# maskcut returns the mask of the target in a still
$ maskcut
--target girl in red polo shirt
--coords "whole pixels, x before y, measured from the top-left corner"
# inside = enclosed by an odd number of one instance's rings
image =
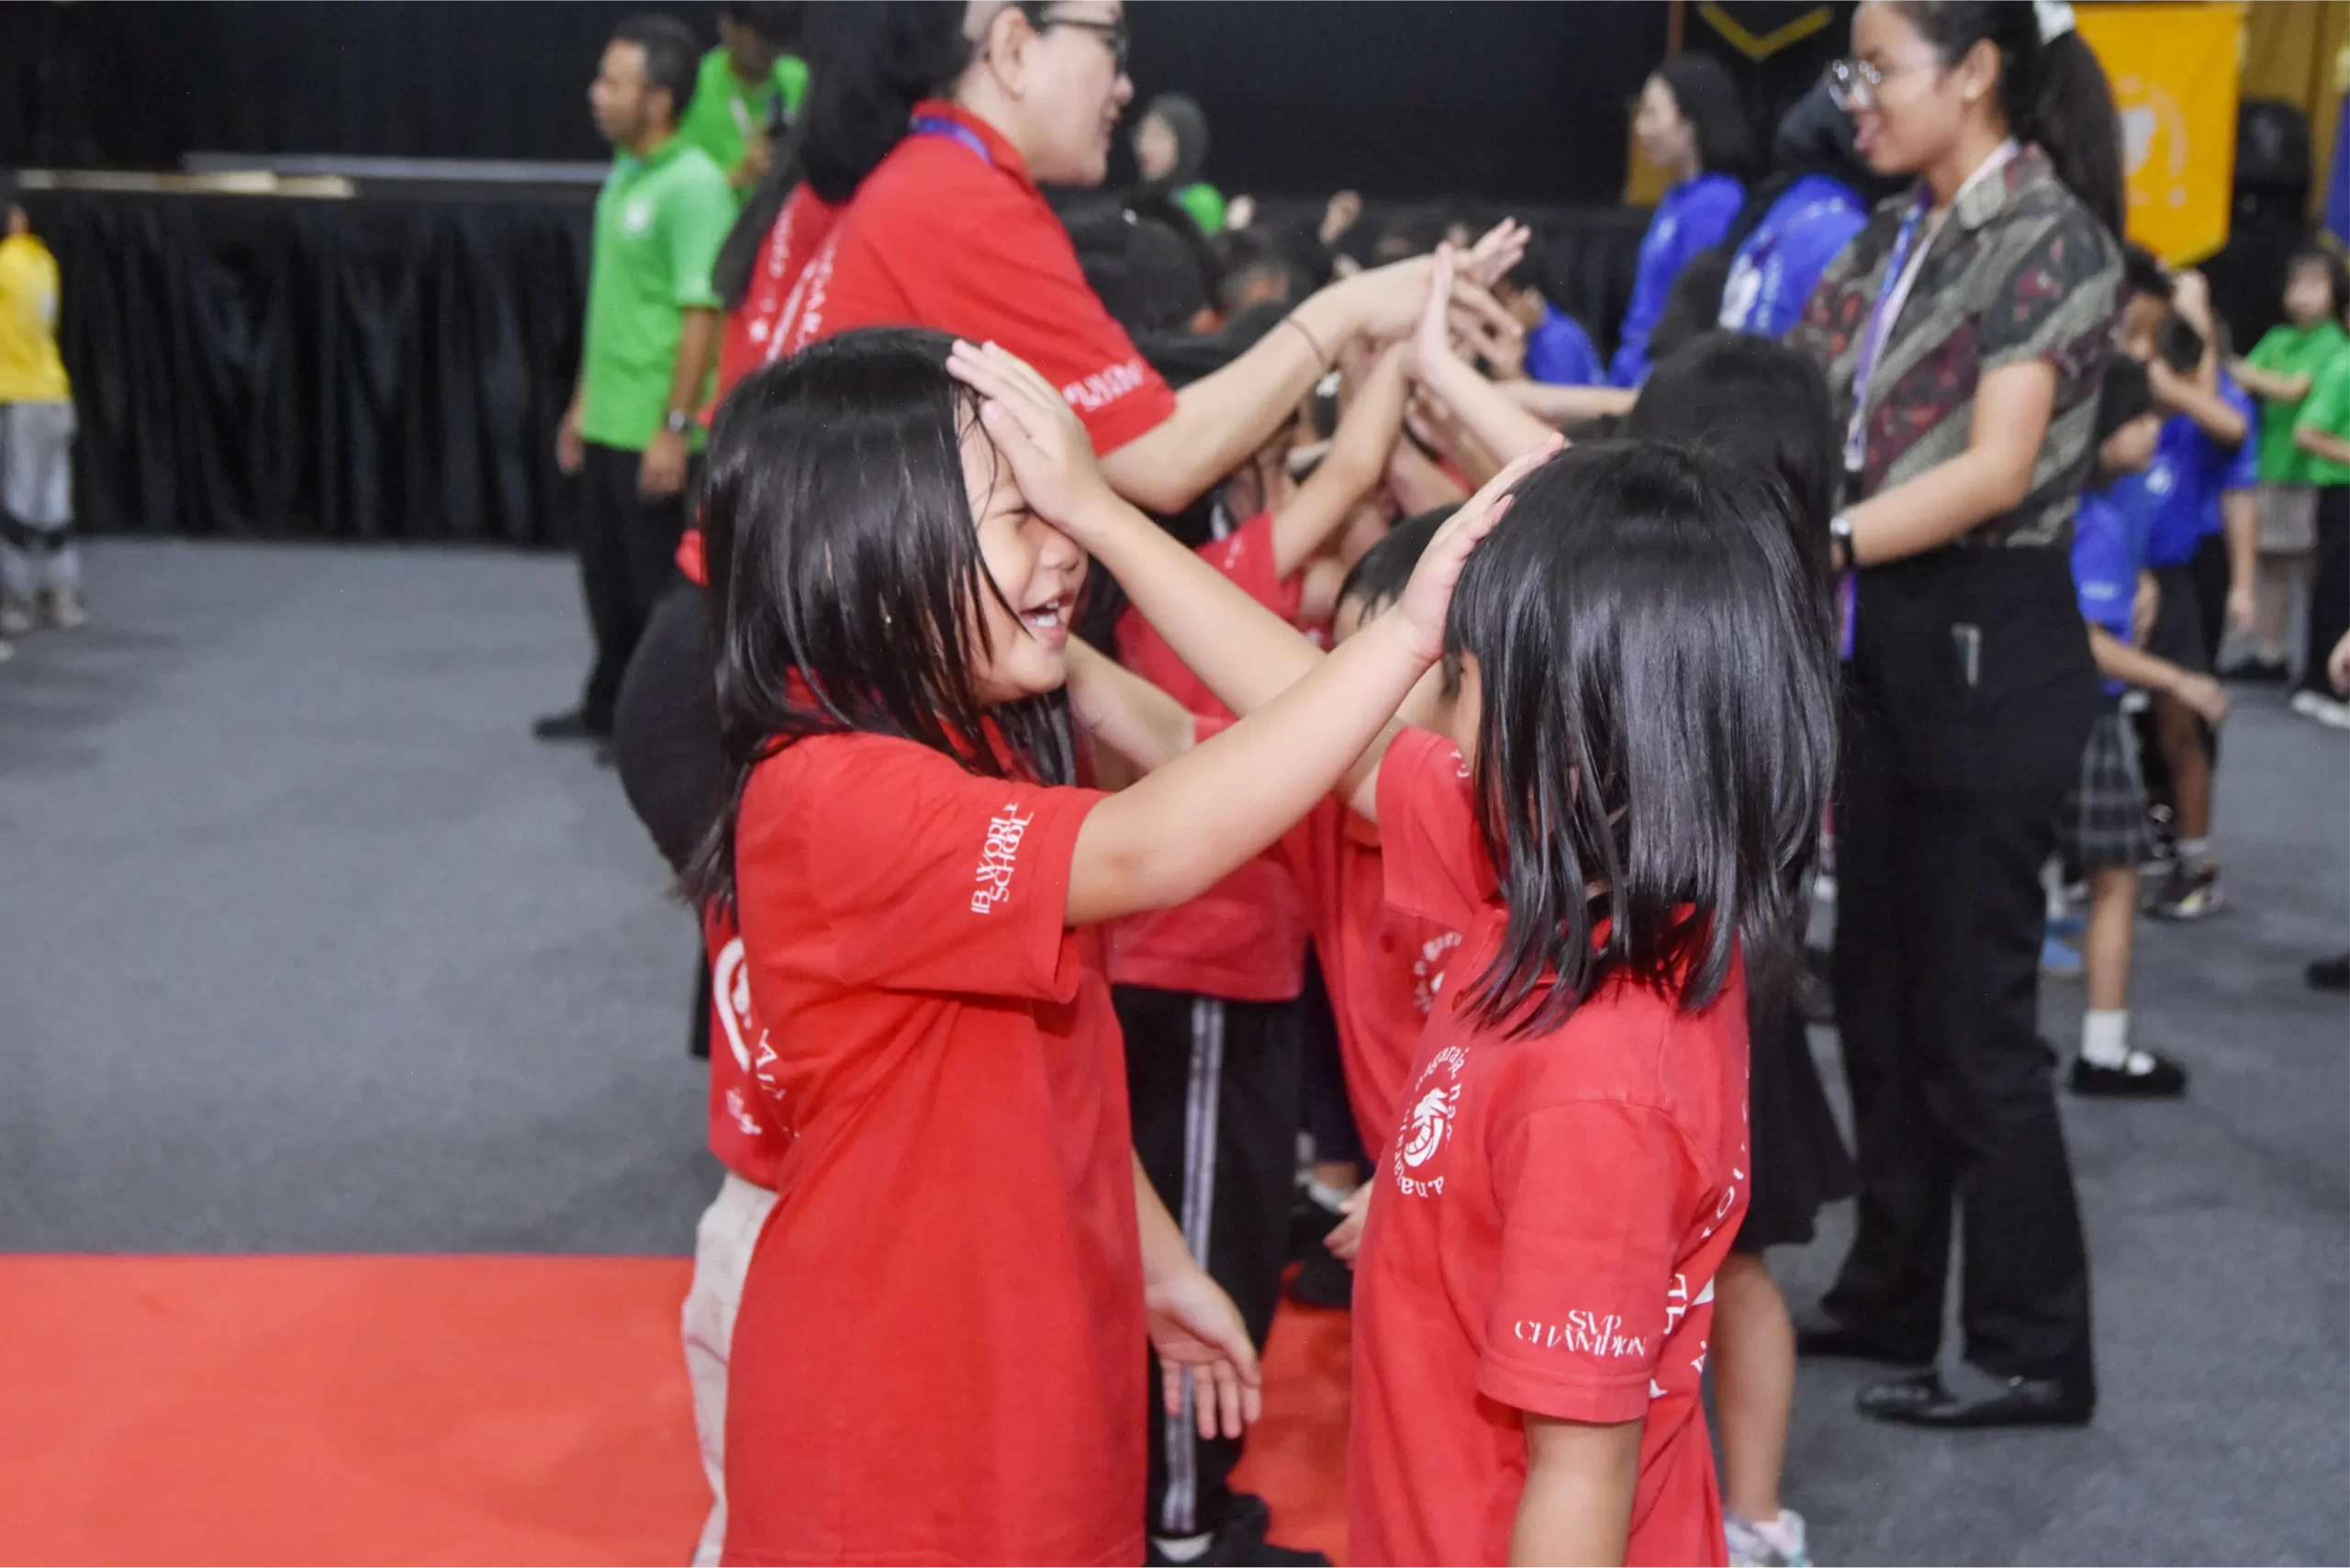
[[[1835,657],[1826,596],[1796,543],[1785,492],[1764,476],[1697,452],[1646,445],[1599,445],[1550,459],[1514,488],[1506,515],[1464,569],[1447,634],[1463,682],[1453,740],[1406,728],[1349,770],[1348,800],[1380,824],[1390,903],[1464,932],[1373,1186],[1356,1294],[1350,1554],[1359,1562],[1723,1562],[1719,1495],[1697,1394],[1711,1316],[1711,1286],[1746,1204],[1746,955],[1776,957],[1794,925],[1832,769]],[[1137,528],[1083,537],[1217,695],[1247,715],[1321,655],[1171,543]]]
[[[1077,420],[1052,386],[1002,352],[957,348],[951,381],[945,338],[888,330],[845,335],[746,378],[722,413],[711,451],[705,523],[721,629],[718,683],[726,803],[690,874],[695,891],[734,910],[759,1041],[750,1048],[764,1105],[793,1140],[777,1172],[778,1202],[752,1260],[733,1332],[725,1450],[728,1562],[1136,1562],[1142,1558],[1143,1441],[1135,1423],[1147,1339],[1169,1368],[1169,1394],[1192,1372],[1203,1428],[1236,1433],[1256,1409],[1256,1363],[1244,1329],[1138,1174],[1128,1138],[1121,1043],[1088,925],[1192,897],[1267,845],[1329,790],[1440,651],[1445,601],[1477,532],[1464,521],[1431,555],[1400,607],[1258,714],[1113,797],[1074,786],[1066,642],[1086,562],[1074,534],[1154,528],[1102,485]]]

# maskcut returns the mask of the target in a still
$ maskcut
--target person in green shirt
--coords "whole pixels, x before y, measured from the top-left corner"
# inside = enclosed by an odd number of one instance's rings
[[[711,266],[736,212],[724,175],[704,151],[677,135],[677,109],[693,92],[698,44],[689,29],[672,17],[646,15],[623,23],[605,50],[589,98],[599,129],[615,148],[615,161],[596,204],[588,304],[578,386],[556,436],[557,465],[583,480],[577,531],[583,588],[595,642],[595,659],[578,708],[538,720],[534,729],[541,740],[609,740],[621,679],[656,596],[666,585],[686,521],[689,467],[699,435],[694,416],[707,398],[721,323]]]
[[[1136,127],[1133,145],[1145,191],[1162,194],[1191,217],[1203,235],[1213,237],[1225,228],[1225,197],[1201,177],[1210,141],[1204,114],[1194,100],[1181,94],[1163,94],[1151,100]]]
[[[2303,668],[2290,704],[2294,711],[2336,727],[2350,728],[2350,710],[2333,692],[2326,671],[2331,651],[2350,625],[2350,349],[2340,353],[2318,374],[2315,386],[2300,408],[2292,433],[2300,451],[2310,457],[2309,478],[2316,489],[2315,556],[2307,610]]]
[[[691,98],[678,123],[678,137],[702,149],[726,175],[740,206],[763,176],[770,160],[771,140],[779,124],[796,118],[806,92],[809,70],[797,52],[803,6],[767,0],[764,3],[730,3],[720,6],[718,24],[722,43],[702,58]]]
[[[2258,442],[2259,557],[2255,581],[2255,621],[2248,659],[2230,672],[2236,678],[2282,680],[2286,674],[2286,644],[2293,606],[2309,574],[2315,532],[2312,457],[2297,443],[2296,426],[2319,376],[2350,342],[2336,317],[2350,304],[2350,286],[2338,261],[2325,248],[2311,243],[2289,259],[2282,303],[2288,319],[2264,335],[2250,353],[2229,367],[2237,383],[2262,401]]]

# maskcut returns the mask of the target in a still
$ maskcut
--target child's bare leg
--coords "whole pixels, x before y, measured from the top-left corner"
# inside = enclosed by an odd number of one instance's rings
[[[1796,1343],[1786,1306],[1761,1256],[1733,1252],[1725,1260],[1718,1276],[1710,1357],[1721,1436],[1725,1507],[1751,1522],[1766,1523],[1779,1517],[1778,1492],[1795,1385]]]

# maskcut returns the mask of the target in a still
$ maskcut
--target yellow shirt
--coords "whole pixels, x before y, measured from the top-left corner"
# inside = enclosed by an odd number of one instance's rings
[[[0,239],[0,402],[70,402],[70,383],[56,343],[60,273],[54,257],[37,237],[27,234]]]

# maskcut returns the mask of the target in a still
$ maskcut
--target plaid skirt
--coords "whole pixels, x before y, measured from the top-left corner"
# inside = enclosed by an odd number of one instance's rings
[[[2078,864],[2084,871],[2139,867],[2154,846],[2147,820],[2147,800],[2140,769],[2133,727],[2115,705],[2098,714],[2083,754],[2078,775],[2058,821],[2059,844],[2067,861]]]

